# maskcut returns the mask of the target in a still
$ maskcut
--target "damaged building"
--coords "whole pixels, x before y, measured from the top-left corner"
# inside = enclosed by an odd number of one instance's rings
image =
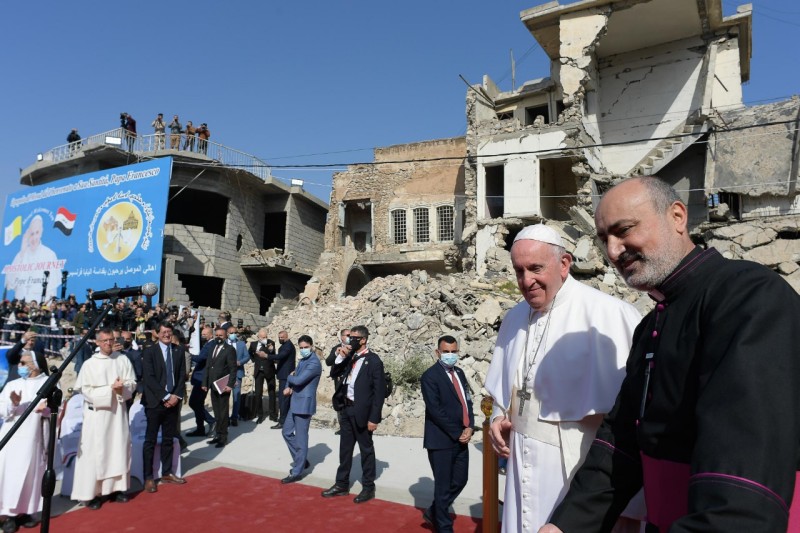
[[[540,221],[557,222],[576,256],[577,273],[602,275],[606,270],[591,242],[594,227],[591,215],[600,195],[618,180],[634,175],[656,175],[673,185],[690,208],[690,225],[698,241],[719,240],[715,228],[755,221],[769,225],[776,239],[797,240],[799,206],[797,198],[798,100],[749,108],[743,104],[741,84],[749,79],[752,36],[751,6],[741,6],[733,16],[723,16],[721,0],[585,0],[564,5],[553,1],[521,12],[521,20],[550,59],[550,76],[525,83],[509,91],[503,91],[487,76],[467,92],[467,163],[465,171],[466,213],[464,268],[486,276],[508,264],[507,252],[516,232],[525,225]],[[722,250],[730,257],[748,257],[748,247],[736,242]],[[795,245],[788,243],[780,259],[800,261]]]
[[[226,309],[249,326],[263,326],[287,304],[296,300],[314,271],[323,248],[327,204],[304,190],[301,184],[287,184],[271,176],[268,166],[257,158],[208,140],[206,153],[165,148],[154,135],[138,135],[132,154],[123,149],[124,130],[117,129],[88,137],[77,147],[66,145],[54,148],[40,155],[37,162],[21,172],[20,182],[25,185],[38,185],[81,174],[119,167],[147,158],[172,156],[173,161],[165,223],[159,300],[173,304],[192,304],[210,314]]]
[[[464,218],[464,174],[465,138],[459,137],[378,148],[374,152],[374,163],[350,166],[346,171],[334,174],[329,213],[325,236],[325,251],[320,260],[320,268],[315,277],[326,286],[318,289],[336,296],[355,294],[373,278],[419,270],[434,272],[451,272],[459,267],[459,248]]]

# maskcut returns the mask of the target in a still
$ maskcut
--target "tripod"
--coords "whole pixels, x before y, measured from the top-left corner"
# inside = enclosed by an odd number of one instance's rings
[[[57,386],[67,366],[102,322],[114,305],[110,303],[104,306],[93,323],[68,356],[58,368],[54,366],[50,369],[52,373],[38,391],[35,397],[9,431],[0,442],[0,451],[4,448],[19,428],[42,400],[46,398],[47,405],[50,410],[49,422],[50,426],[47,447],[47,467],[43,476],[42,483],[43,509],[40,531],[44,533],[49,532],[52,498],[55,490],[56,478],[54,467],[54,460],[57,418],[62,396],[62,392]]]

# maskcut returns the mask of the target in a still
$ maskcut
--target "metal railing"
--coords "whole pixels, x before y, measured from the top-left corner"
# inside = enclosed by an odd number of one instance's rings
[[[37,157],[38,161],[55,162],[64,161],[76,156],[83,150],[104,145],[113,146],[137,155],[147,154],[154,157],[170,155],[179,152],[198,154],[206,157],[212,161],[226,166],[245,170],[264,180],[271,178],[271,171],[266,162],[254,156],[196,136],[187,137],[186,133],[176,134],[177,148],[173,148],[173,133],[129,136],[124,128],[118,128],[90,136],[74,143],[68,143],[51,149]]]

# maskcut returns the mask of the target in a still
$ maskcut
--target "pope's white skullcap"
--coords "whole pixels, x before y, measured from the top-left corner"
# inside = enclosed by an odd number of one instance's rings
[[[561,247],[564,247],[561,236],[553,229],[543,224],[538,224],[524,227],[517,235],[514,240],[515,243],[520,240],[533,240],[542,242]]]

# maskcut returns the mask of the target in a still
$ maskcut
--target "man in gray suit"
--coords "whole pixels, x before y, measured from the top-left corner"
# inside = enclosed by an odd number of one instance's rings
[[[322,371],[321,364],[313,349],[313,339],[307,335],[302,335],[298,340],[300,359],[295,371],[287,377],[287,387],[282,391],[284,395],[290,399],[288,412],[282,430],[283,437],[286,442],[293,459],[292,468],[288,476],[281,480],[282,484],[292,483],[299,480],[303,471],[311,465],[307,462],[308,446],[308,436],[311,418],[316,410],[316,393]]]

